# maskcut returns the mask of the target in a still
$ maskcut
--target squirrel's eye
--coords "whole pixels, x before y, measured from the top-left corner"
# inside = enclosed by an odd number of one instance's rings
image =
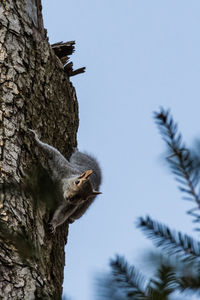
[[[78,179],[77,181],[76,179],[75,184],[78,185],[80,181]]]

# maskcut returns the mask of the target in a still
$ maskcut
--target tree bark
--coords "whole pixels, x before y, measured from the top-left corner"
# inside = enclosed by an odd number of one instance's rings
[[[23,190],[21,183],[28,170],[32,169],[35,161],[35,149],[27,132],[28,127],[36,130],[42,140],[54,146],[68,158],[72,152],[72,148],[76,146],[76,134],[78,126],[78,105],[75,91],[68,77],[60,60],[55,54],[48,42],[42,19],[41,8],[41,0],[0,0],[0,144],[0,178],[2,185],[0,196],[0,299],[61,299],[64,266],[65,260],[64,248],[68,232],[68,225],[60,226],[55,235],[49,234],[48,225],[50,213],[48,202],[42,201],[36,204],[34,200],[34,190],[32,194]],[[15,187],[7,189],[7,184],[15,181]],[[31,177],[30,182],[35,180]],[[38,185],[33,183],[34,188]]]

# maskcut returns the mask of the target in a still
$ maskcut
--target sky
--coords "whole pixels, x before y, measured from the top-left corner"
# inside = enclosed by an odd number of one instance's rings
[[[66,248],[66,263],[63,290],[72,300],[94,300],[96,291],[95,286],[95,279],[99,273],[108,270],[109,260],[117,254],[124,255],[130,263],[145,271],[142,254],[147,249],[153,249],[152,244],[135,225],[137,217],[149,215],[171,227],[197,237],[191,217],[186,215],[186,211],[194,206],[182,199],[176,183],[163,160],[165,147],[153,119],[153,111],[158,111],[160,107],[170,108],[174,118],[177,122],[188,146],[192,146],[195,139],[200,136],[199,120],[200,108],[200,87],[199,83],[200,71],[200,1],[170,0],[166,1],[154,0],[105,0],[97,1],[91,0],[55,1],[43,0],[43,10],[44,22],[51,43],[76,40],[76,51],[71,57],[75,68],[86,66],[86,73],[70,78],[76,89],[79,105],[80,124],[78,134],[79,149],[95,154],[101,164],[103,175],[102,193],[83,217],[70,225],[68,241]]]

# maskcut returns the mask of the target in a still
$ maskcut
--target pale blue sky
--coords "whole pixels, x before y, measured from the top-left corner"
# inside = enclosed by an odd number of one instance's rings
[[[80,124],[78,137],[79,148],[95,154],[102,166],[103,176],[102,194],[84,216],[70,227],[68,242],[66,249],[66,261],[64,291],[74,300],[95,300],[94,280],[96,273],[107,269],[109,259],[118,253],[126,256],[129,261],[140,267],[140,253],[152,245],[134,225],[136,218],[147,214],[175,228],[191,234],[193,226],[191,217],[186,215],[185,211],[193,206],[189,203],[183,201],[174,181],[161,159],[164,145],[152,118],[152,112],[162,106],[170,108],[186,140],[190,144],[194,138],[200,136],[199,120],[200,108],[200,90],[199,86],[200,70],[200,1],[170,0],[166,1],[154,0],[105,0],[97,1],[91,0],[55,1],[43,0],[44,23],[51,43],[62,41],[76,40],[76,51],[71,58],[76,69],[86,65],[86,73],[71,79],[76,89],[80,108]]]

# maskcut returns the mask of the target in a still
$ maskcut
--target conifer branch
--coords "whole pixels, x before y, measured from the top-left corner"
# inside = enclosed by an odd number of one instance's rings
[[[153,220],[149,216],[145,219],[141,217],[138,221],[138,226],[146,233],[147,237],[151,238],[156,246],[161,248],[165,250],[168,255],[175,255],[175,254],[179,255],[182,260],[200,262],[200,243],[189,236],[180,232],[173,231],[165,225]]]
[[[116,300],[125,300],[124,295],[120,290],[110,274],[103,274],[100,276],[98,276],[97,281],[97,290],[96,299],[101,300],[111,300],[109,299]]]
[[[167,265],[162,264],[158,269],[156,274],[155,278],[151,280],[150,285],[151,287],[149,292],[152,297],[152,299],[163,299],[161,300],[167,299],[168,295],[170,295],[176,289],[177,285],[177,281],[175,273],[172,267]]]
[[[196,202],[198,207],[193,210],[200,209],[200,198],[199,193],[196,192],[197,186],[199,183],[199,158],[195,157],[191,152],[185,145],[182,141],[182,135],[178,131],[178,127],[170,114],[169,110],[165,110],[161,108],[160,112],[155,112],[155,118],[161,134],[163,138],[167,145],[168,155],[167,160],[174,175],[179,184],[179,188],[183,193],[187,194],[187,197],[184,197],[184,199]],[[200,216],[192,210],[187,212],[195,217],[197,221],[200,221]]]
[[[188,291],[192,291],[192,290],[199,293],[200,295],[200,276],[198,273],[198,276],[183,276],[179,278],[178,279],[177,281],[179,285],[179,288],[182,292],[187,290]]]
[[[147,299],[146,296],[146,280],[133,266],[129,266],[128,264],[123,257],[117,256],[116,259],[112,260],[110,264],[112,269],[112,277],[117,286],[124,294],[127,298],[128,299],[136,299],[140,300]]]

